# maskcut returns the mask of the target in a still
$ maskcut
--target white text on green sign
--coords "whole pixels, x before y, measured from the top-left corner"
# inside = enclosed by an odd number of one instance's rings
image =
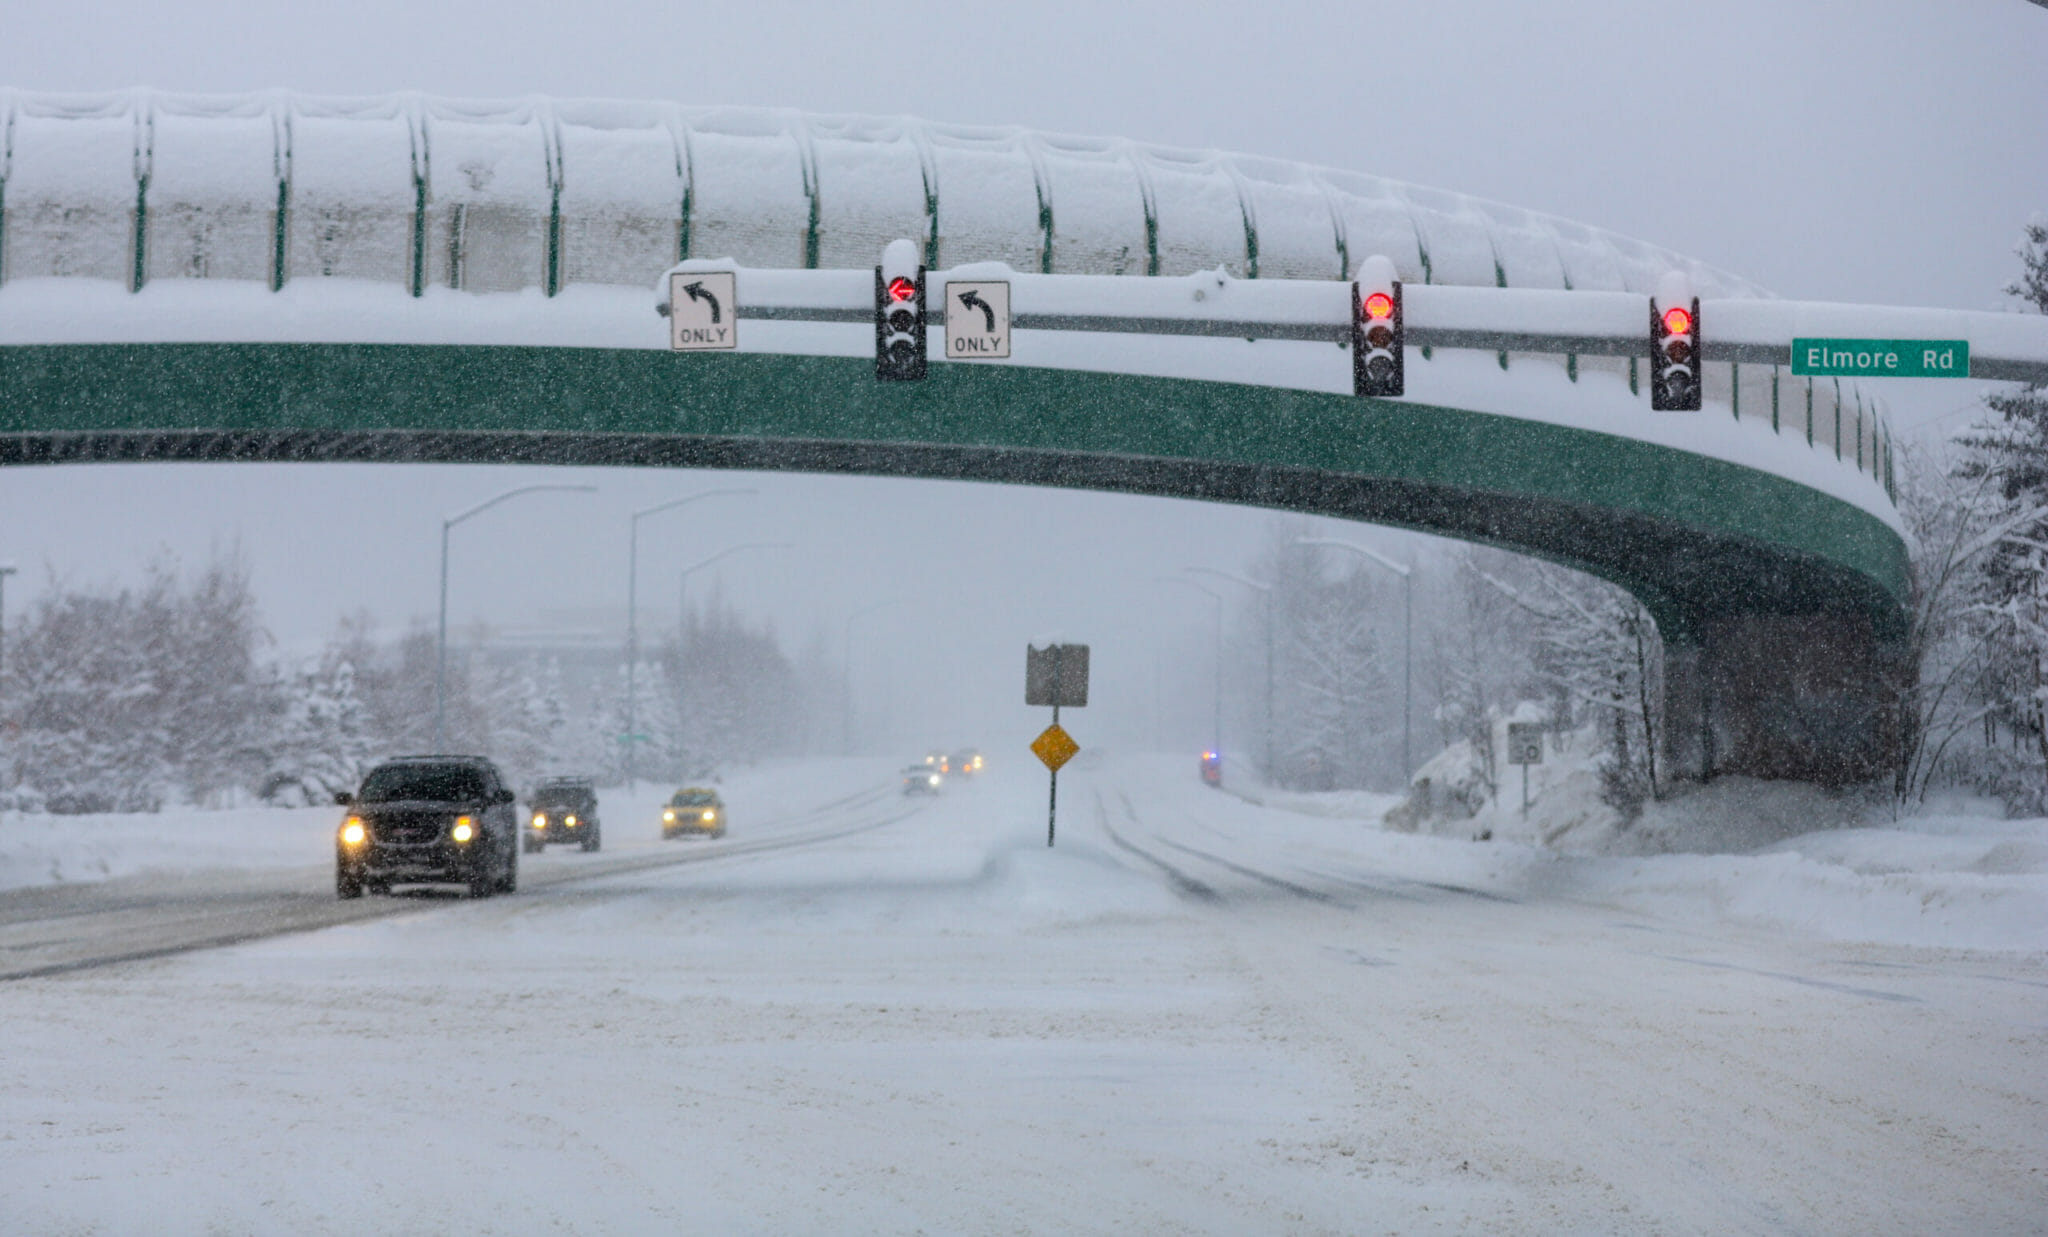
[[[1969,373],[1969,349],[1968,340],[1894,340],[1795,338],[1792,344],[1792,374],[1803,376],[1885,377],[1967,377]]]

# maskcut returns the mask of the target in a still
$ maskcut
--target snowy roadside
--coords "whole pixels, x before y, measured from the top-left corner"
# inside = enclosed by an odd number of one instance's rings
[[[1222,797],[1200,786],[1183,761],[1139,757],[1122,770],[1185,810],[1193,821],[1242,835],[1254,820],[1276,862],[1299,864],[1311,858],[1318,868],[1472,886],[1506,897],[1584,899],[1663,919],[1738,923],[1832,940],[1930,948],[2048,952],[2048,819],[2010,820],[1952,811],[1896,819],[1874,818],[1866,806],[1811,786],[1731,779],[1649,807],[1640,821],[1622,830],[1592,798],[1582,772],[1553,764],[1551,776],[1533,782],[1530,814],[1522,818],[1518,804],[1486,807],[1477,818],[1436,822],[1415,833],[1388,826],[1393,797],[1347,792],[1322,795],[1248,789]]]
[[[0,891],[174,873],[295,869],[330,866],[340,808],[322,806],[307,808],[268,807],[90,815],[0,814]],[[720,789],[733,810],[736,833],[753,822],[808,810],[833,798],[884,785],[893,786],[891,761],[853,760],[767,762],[724,778]],[[658,805],[673,788],[646,782],[632,798],[618,788],[601,793],[607,809],[607,849],[642,835],[658,836]]]

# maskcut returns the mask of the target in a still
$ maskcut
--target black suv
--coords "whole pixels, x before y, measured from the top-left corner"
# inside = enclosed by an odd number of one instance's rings
[[[529,800],[530,827],[523,831],[524,850],[530,853],[542,851],[548,843],[576,842],[586,852],[601,850],[601,837],[596,790],[591,779],[563,777],[546,779],[537,784]]]
[[[398,883],[461,883],[473,898],[517,889],[518,853],[515,796],[492,761],[478,756],[412,756],[383,762],[366,775],[358,794],[337,793],[336,802],[352,809],[337,834],[337,893],[343,899],[359,898],[366,891],[386,895]]]

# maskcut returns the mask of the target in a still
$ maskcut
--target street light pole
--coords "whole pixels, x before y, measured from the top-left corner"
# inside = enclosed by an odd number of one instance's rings
[[[1265,729],[1263,775],[1270,785],[1273,776],[1274,718],[1273,714],[1274,694],[1274,655],[1275,631],[1273,607],[1274,587],[1225,570],[1206,567],[1186,567],[1186,571],[1219,577],[1256,590],[1262,594],[1264,602],[1265,668]]]
[[[852,755],[852,738],[854,714],[853,695],[852,633],[857,620],[880,610],[902,603],[902,599],[893,599],[869,606],[850,615],[845,620],[842,664],[845,680],[842,736],[842,744],[845,754]]]
[[[1412,667],[1413,663],[1412,616],[1413,566],[1400,564],[1364,546],[1338,539],[1320,538],[1301,538],[1294,543],[1299,545],[1322,546],[1345,549],[1369,560],[1399,576],[1404,585],[1404,614],[1403,762],[1404,782],[1413,776],[1412,751]]]
[[[721,489],[701,492],[633,511],[629,520],[629,590],[628,607],[626,709],[626,735],[622,741],[626,749],[624,762],[629,796],[635,790],[637,715],[637,538],[639,520],[708,497],[756,494],[754,489]]]
[[[4,592],[6,577],[17,573],[18,568],[12,565],[0,565],[0,691],[4,691],[4,641],[5,637]],[[7,784],[7,771],[5,765],[0,765],[0,789],[5,789]],[[0,734],[5,732],[5,708],[0,706]]]
[[[595,492],[596,486],[589,485],[536,484],[509,490],[442,521],[440,549],[439,614],[437,633],[437,671],[436,675],[434,748],[438,753],[445,745],[445,701],[450,533],[453,527],[509,499],[532,492],[551,491]]]
[[[1221,728],[1223,673],[1223,600],[1220,594],[1200,584],[1182,577],[1160,576],[1155,580],[1183,585],[1195,589],[1211,598],[1215,605],[1215,634],[1213,712],[1212,725],[1213,749],[1220,757],[1222,753]]]
[[[686,595],[687,581],[692,574],[713,565],[727,557],[746,550],[792,548],[791,543],[771,542],[751,542],[731,546],[681,571],[678,583],[678,632],[677,693],[677,752],[679,760],[678,781],[687,776],[687,770],[680,768],[682,752],[681,734],[684,717],[684,682],[682,662],[686,629]]]

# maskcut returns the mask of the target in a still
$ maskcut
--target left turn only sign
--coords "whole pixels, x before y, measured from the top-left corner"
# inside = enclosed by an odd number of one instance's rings
[[[737,349],[736,274],[730,271],[677,271],[670,275],[670,315],[672,349],[680,351]]]
[[[1010,284],[1006,281],[955,281],[945,283],[945,356],[950,360],[1005,359],[1010,358]]]

